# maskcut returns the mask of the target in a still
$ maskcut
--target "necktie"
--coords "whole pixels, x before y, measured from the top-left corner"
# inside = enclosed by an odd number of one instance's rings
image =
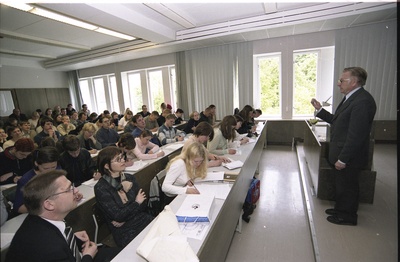
[[[346,100],[346,96],[344,96],[342,100],[338,106],[336,110],[337,112],[338,110]]]
[[[76,262],[80,262],[81,260],[81,256],[79,250],[77,246],[75,237],[71,227],[67,226],[65,229],[65,234],[67,242],[76,260]]]

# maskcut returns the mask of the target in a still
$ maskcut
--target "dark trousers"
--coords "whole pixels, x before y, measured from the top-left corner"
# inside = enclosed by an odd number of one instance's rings
[[[359,201],[359,176],[361,169],[357,168],[347,167],[341,170],[335,170],[335,187],[336,185],[335,197],[336,201],[335,208],[339,213],[338,217],[339,216],[347,220],[353,220],[357,221],[357,213]]]

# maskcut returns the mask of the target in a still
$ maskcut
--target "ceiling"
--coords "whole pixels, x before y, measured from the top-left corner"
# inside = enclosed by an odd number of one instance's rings
[[[67,71],[174,52],[216,45],[315,32],[352,27],[378,22],[396,20],[397,14],[396,2],[352,2],[303,3],[299,2],[293,3],[280,2],[272,3],[153,3],[146,4],[138,3],[61,3],[35,4],[38,6],[112,30],[136,37],[135,40],[128,41],[65,24],[3,5],[0,11],[0,64],[13,63],[36,64],[46,69]]]

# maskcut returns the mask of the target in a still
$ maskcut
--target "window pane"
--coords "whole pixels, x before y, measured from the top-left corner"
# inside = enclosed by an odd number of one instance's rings
[[[178,108],[178,103],[177,105],[178,99],[177,101],[178,93],[176,86],[176,78],[175,67],[170,67],[170,81],[172,93],[174,97],[173,98],[174,103],[173,108]]]
[[[128,87],[123,89],[125,102],[126,107],[130,108],[133,113],[135,113],[141,111],[141,107],[143,103],[142,95],[141,82],[140,73],[132,73],[128,74]]]
[[[164,103],[164,98],[162,77],[162,73],[161,69],[156,71],[150,71],[148,74],[149,80],[150,94],[151,98],[150,100],[152,104],[150,108],[159,108],[159,104],[160,106],[163,101]]]
[[[306,53],[294,54],[294,83],[293,98],[294,96],[293,105],[293,116],[312,116],[314,111],[313,107],[310,104],[310,98],[316,97],[317,81],[317,67],[318,55],[317,51],[312,53]]]
[[[109,110],[109,108],[107,106],[106,98],[105,94],[103,78],[96,78],[93,80],[94,84],[94,91],[97,104],[97,106],[94,110],[99,114],[103,112],[105,110]]]
[[[110,110],[118,113],[120,112],[119,105],[118,94],[117,89],[116,80],[115,76],[110,76],[109,79],[110,101],[111,100]]]
[[[92,104],[91,97],[92,97],[91,94],[89,86],[89,80],[85,79],[86,80],[81,80],[79,81],[80,89],[83,101],[83,103],[87,105],[89,110],[92,112],[96,111]]]
[[[261,97],[260,95],[261,103],[261,108],[263,114],[270,115],[280,115],[280,60],[280,56],[272,56],[268,57],[264,57],[259,59],[259,80],[261,92]]]

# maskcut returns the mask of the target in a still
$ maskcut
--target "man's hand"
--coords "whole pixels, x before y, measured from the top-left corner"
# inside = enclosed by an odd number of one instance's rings
[[[314,98],[312,98],[311,103],[316,110],[318,110],[322,107],[321,103]]]

